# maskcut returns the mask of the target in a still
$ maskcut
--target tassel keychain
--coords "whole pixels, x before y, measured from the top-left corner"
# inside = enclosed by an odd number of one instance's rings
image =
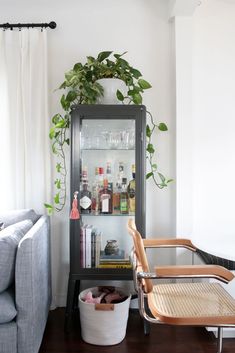
[[[78,191],[75,191],[74,194],[74,198],[72,203],[72,207],[70,215],[70,219],[75,219],[73,220],[80,219],[80,215],[78,209],[78,201],[77,199]]]

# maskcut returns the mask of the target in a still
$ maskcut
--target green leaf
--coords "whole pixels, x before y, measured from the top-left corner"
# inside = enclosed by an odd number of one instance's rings
[[[101,62],[105,59],[111,55],[112,51],[103,51],[105,52],[100,52],[98,55],[97,59],[100,63]]]
[[[60,179],[56,179],[54,183],[56,185],[57,189],[61,189],[61,180]]]
[[[165,123],[161,123],[158,125],[158,129],[161,131],[167,131],[168,129],[167,125]]]
[[[138,82],[139,86],[143,89],[148,89],[152,87],[150,83],[143,79],[139,79]]]
[[[52,205],[45,203],[44,202],[44,207],[47,209],[48,215],[52,215],[53,211],[54,211],[54,207]]]
[[[132,68],[130,68],[130,71],[134,78],[138,79],[138,78],[142,76],[141,72],[139,70]]]
[[[153,172],[150,172],[146,174],[146,179],[148,179],[153,176]]]
[[[55,129],[56,128],[52,127],[49,132],[49,138],[52,139],[54,138],[55,134]]]
[[[66,86],[66,81],[64,81],[59,87],[59,89],[65,89],[67,85]]]
[[[87,61],[88,65],[90,65],[94,64],[95,60],[95,58],[91,56],[87,56]]]
[[[66,99],[69,103],[70,102],[74,101],[77,97],[78,93],[77,95],[77,92],[73,91],[69,91],[66,97]]]
[[[121,90],[117,90],[116,95],[118,99],[118,100],[123,101],[124,100],[124,96],[123,95],[120,91]]]
[[[54,200],[55,204],[59,204],[60,200],[59,195],[59,193],[57,193],[54,198]]]
[[[83,67],[84,66],[80,63],[76,63],[73,68],[73,70],[77,72],[81,70]]]
[[[169,183],[174,181],[174,179],[169,179],[165,182]]]
[[[132,96],[133,98],[133,102],[138,105],[138,104],[142,104],[142,96],[138,93],[137,93]]]
[[[147,146],[146,151],[147,149],[147,153],[148,151],[151,155],[152,154],[156,151],[155,150],[153,146],[153,144],[149,143]]]
[[[53,116],[52,119],[52,123],[55,124],[60,120],[61,116],[60,114],[57,114]]]
[[[158,176],[159,176],[163,184],[164,182],[165,184],[166,179],[162,174],[158,172]]]
[[[148,124],[146,126],[146,135],[149,139],[151,136],[151,130]]]
[[[65,144],[66,142],[68,146],[70,143],[70,139],[68,137],[66,140],[65,138]]]
[[[120,59],[119,58],[127,53],[127,51],[123,52],[125,53],[119,54],[115,54],[113,55],[116,59]]]
[[[152,164],[152,166],[151,166],[153,171],[155,172],[157,169],[157,164]]]
[[[63,128],[67,127],[67,120],[63,118],[55,125],[55,128]]]
[[[62,106],[64,110],[68,110],[70,106],[70,104],[66,99],[64,94],[63,94],[60,101]]]
[[[57,163],[56,165],[56,169],[59,174],[61,170],[61,167],[62,169],[61,163]]]

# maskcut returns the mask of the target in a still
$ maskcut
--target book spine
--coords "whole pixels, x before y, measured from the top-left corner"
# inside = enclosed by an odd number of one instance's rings
[[[96,244],[95,240],[96,236],[96,232],[94,229],[91,234],[91,267],[94,268],[95,266],[95,248]]]
[[[98,268],[122,268],[131,269],[132,267],[132,265],[130,264],[102,264],[98,265]]]
[[[95,261],[95,267],[98,267],[100,263],[100,259],[101,243],[101,234],[100,231],[97,235],[96,233],[96,246]]]
[[[91,240],[92,226],[90,225],[89,224],[86,228],[86,252],[85,250],[86,254],[86,266],[84,267],[88,268],[91,268]]]
[[[85,268],[86,264],[86,236],[85,231],[86,225],[84,225],[83,227],[82,225],[81,232],[82,237],[81,241],[82,239],[81,250],[81,267],[84,268]]]

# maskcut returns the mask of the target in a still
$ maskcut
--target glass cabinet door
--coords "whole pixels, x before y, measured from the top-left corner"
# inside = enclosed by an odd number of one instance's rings
[[[145,222],[145,154],[145,110],[139,106],[82,106],[75,109],[72,119],[71,174],[71,199],[74,192],[78,190],[78,201],[81,218],[78,222],[70,221],[70,260],[71,272],[80,274],[85,278],[85,274],[92,275],[105,273],[120,274],[131,270],[130,256],[132,247],[132,240],[127,231],[128,218],[135,218],[138,229],[144,234]]]
[[[79,200],[82,219],[81,228],[81,264],[83,268],[131,268],[129,256],[130,256],[132,245],[132,239],[127,233],[127,218],[135,215],[135,139],[136,133],[135,120],[131,119],[124,121],[120,119],[105,120],[87,119],[83,118],[81,122],[80,155],[81,159],[80,170],[80,195]],[[88,241],[91,245],[91,250],[88,244]]]

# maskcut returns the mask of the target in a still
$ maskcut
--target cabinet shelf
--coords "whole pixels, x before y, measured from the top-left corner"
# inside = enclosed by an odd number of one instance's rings
[[[85,216],[92,217],[125,217],[134,216],[136,215],[132,213],[124,214],[116,213],[118,214],[112,213],[114,214],[102,214],[86,213],[88,214],[84,213],[81,213],[81,216],[84,217],[84,216],[87,217]]]
[[[135,148],[114,148],[116,149],[112,148],[113,149],[105,148],[81,148],[81,151],[135,151]]]

